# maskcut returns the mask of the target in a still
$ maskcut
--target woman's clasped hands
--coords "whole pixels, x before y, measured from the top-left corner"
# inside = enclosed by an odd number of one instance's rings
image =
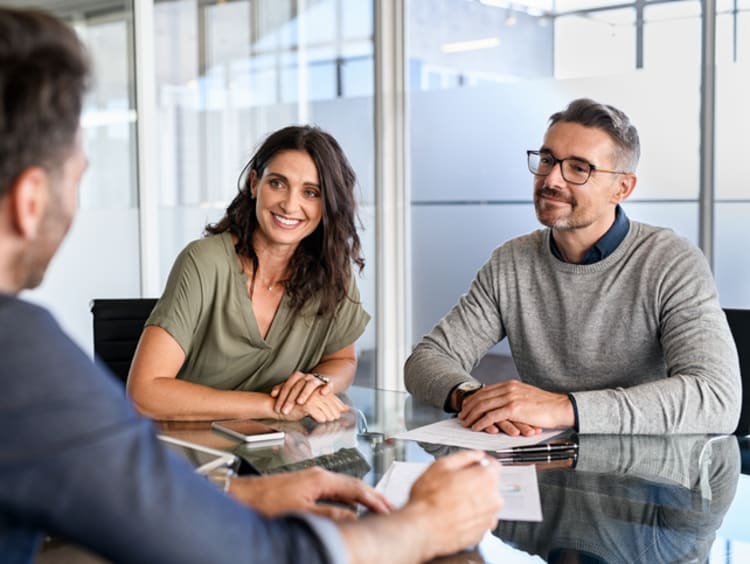
[[[273,387],[270,393],[271,397],[275,398],[274,411],[281,420],[298,420],[308,416],[320,423],[337,420],[341,415],[349,410],[349,406],[336,396],[333,390],[331,382],[325,382],[323,378],[310,373],[295,371],[286,381]]]

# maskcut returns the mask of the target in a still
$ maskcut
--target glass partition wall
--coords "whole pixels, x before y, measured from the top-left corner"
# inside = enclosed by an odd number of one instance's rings
[[[405,22],[406,113],[384,119],[407,119],[407,197],[396,205],[407,207],[410,301],[406,350],[451,307],[493,248],[508,238],[538,228],[531,203],[531,178],[524,163],[524,149],[538,147],[549,115],[577,96],[588,96],[619,106],[632,117],[642,134],[643,150],[637,190],[625,207],[632,218],[669,227],[696,243],[701,240],[699,214],[708,207],[714,218],[714,267],[724,307],[750,307],[749,267],[741,243],[749,234],[750,192],[743,175],[743,134],[750,124],[746,103],[750,50],[750,0],[523,0],[392,0]],[[24,295],[49,306],[84,349],[91,350],[91,318],[87,307],[91,298],[159,295],[175,255],[187,242],[201,236],[204,225],[219,218],[235,191],[240,169],[265,134],[288,123],[318,123],[339,138],[359,176],[361,235],[368,264],[360,286],[366,307],[376,317],[359,344],[362,383],[383,382],[372,361],[377,347],[376,252],[383,235],[376,227],[374,100],[380,93],[374,78],[374,30],[380,25],[374,0],[0,0],[0,5],[35,6],[54,11],[72,23],[92,50],[96,79],[84,111],[83,124],[91,164],[81,186],[78,219],[41,288]],[[143,112],[136,102],[136,77],[145,70],[135,62],[137,15],[146,12],[152,22],[154,182],[139,183],[137,125]],[[702,204],[700,179],[701,129],[702,27],[707,7],[714,11],[716,23],[716,103],[708,149],[715,157],[714,199]],[[142,214],[154,214],[154,231],[144,235]],[[146,265],[156,264],[153,284],[144,284]],[[388,255],[380,268],[389,269]]]
[[[717,33],[716,136],[713,150],[716,157],[716,198],[712,204],[715,221],[715,269],[723,306],[750,307],[750,261],[745,259],[741,241],[747,238],[750,194],[742,174],[743,135],[750,117],[745,100],[750,89],[747,68],[750,1],[724,1],[713,5],[695,0],[608,1],[550,0],[508,1],[496,0],[409,0],[407,14],[409,129],[411,137],[412,339],[414,343],[454,304],[494,248],[506,240],[538,228],[532,204],[532,176],[527,172],[524,150],[540,146],[549,116],[576,97],[588,97],[623,108],[640,130],[642,149],[636,191],[623,207],[634,220],[670,227],[696,244],[700,243],[700,179],[701,141],[702,19],[706,5],[716,10]],[[509,352],[501,345],[494,350],[499,362]]]
[[[240,172],[258,144],[271,132],[288,124],[311,123],[328,130],[340,141],[358,176],[360,234],[367,266],[358,284],[365,307],[375,317],[374,143],[373,108],[373,0],[168,0],[136,3],[101,0],[57,0],[46,2],[16,0],[0,4],[48,9],[72,23],[90,49],[94,60],[95,87],[87,99],[83,120],[90,166],[81,186],[78,220],[42,287],[25,295],[52,308],[84,349],[91,351],[91,318],[88,307],[91,298],[156,296],[161,292],[174,258],[189,241],[201,237],[206,224],[218,220],[236,193]],[[154,185],[138,186],[136,147],[135,57],[134,30],[139,8],[153,24],[153,59],[155,98]],[[360,361],[357,382],[372,385],[375,380],[375,318],[358,343]],[[156,285],[142,284],[141,265],[157,259]],[[152,235],[140,231],[139,214],[151,213],[157,227]],[[147,199],[157,209],[145,209]],[[139,237],[149,238],[139,248]]]
[[[358,282],[364,305],[371,314],[375,313],[375,291],[373,79],[373,28],[371,0],[249,0],[227,1],[165,0],[154,3],[158,138],[159,242],[159,270],[163,286],[175,255],[190,241],[200,237],[207,223],[219,220],[237,191],[239,174],[259,143],[271,132],[290,124],[313,123],[332,133],[340,141],[358,176],[358,197],[362,239],[367,267]],[[357,343],[359,358],[358,383],[374,383],[375,319]]]
[[[716,164],[714,213],[715,239],[715,258],[714,271],[721,294],[722,305],[731,308],[750,308],[750,260],[747,253],[746,241],[750,239],[750,184],[747,180],[747,173],[744,155],[747,149],[746,135],[750,128],[750,108],[747,103],[750,90],[750,0],[717,0],[716,108],[715,119],[716,136],[715,153]]]
[[[95,298],[120,297],[136,297],[140,295],[139,226],[136,144],[136,120],[133,8],[131,1],[53,0],[47,2],[18,0],[12,2],[0,1],[3,6],[39,7],[53,11],[73,25],[91,52],[94,78],[92,88],[85,100],[82,118],[85,149],[90,162],[79,189],[79,208],[72,229],[49,268],[43,284],[36,290],[24,292],[23,297],[40,303],[51,309],[60,323],[86,351],[92,350],[90,301]]]

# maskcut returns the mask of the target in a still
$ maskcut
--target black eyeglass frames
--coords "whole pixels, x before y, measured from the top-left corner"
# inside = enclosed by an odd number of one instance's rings
[[[611,170],[599,168],[592,164],[584,160],[572,157],[561,159],[556,158],[553,154],[548,151],[527,150],[528,168],[531,173],[538,176],[546,176],[550,174],[555,166],[559,163],[561,167],[561,173],[564,180],[575,185],[582,185],[587,182],[594,171],[612,174],[630,174],[625,171]]]

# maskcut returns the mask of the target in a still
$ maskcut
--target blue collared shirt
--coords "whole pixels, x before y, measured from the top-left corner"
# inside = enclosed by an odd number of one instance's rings
[[[617,204],[615,212],[615,219],[612,225],[604,235],[591,247],[586,252],[582,260],[579,264],[584,265],[593,264],[602,260],[614,252],[619,245],[625,238],[629,229],[629,219],[619,204]],[[550,237],[550,247],[554,256],[561,261],[566,262],[561,253],[553,237]]]

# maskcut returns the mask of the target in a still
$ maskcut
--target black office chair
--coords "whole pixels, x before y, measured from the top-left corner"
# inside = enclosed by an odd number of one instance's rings
[[[91,303],[91,310],[93,318],[94,353],[117,377],[126,382],[132,359],[146,320],[155,306],[157,299],[147,298],[140,299],[94,299]]]
[[[724,309],[738,352],[743,388],[741,414],[738,426],[734,434],[743,436],[750,434],[750,310],[730,309]]]

